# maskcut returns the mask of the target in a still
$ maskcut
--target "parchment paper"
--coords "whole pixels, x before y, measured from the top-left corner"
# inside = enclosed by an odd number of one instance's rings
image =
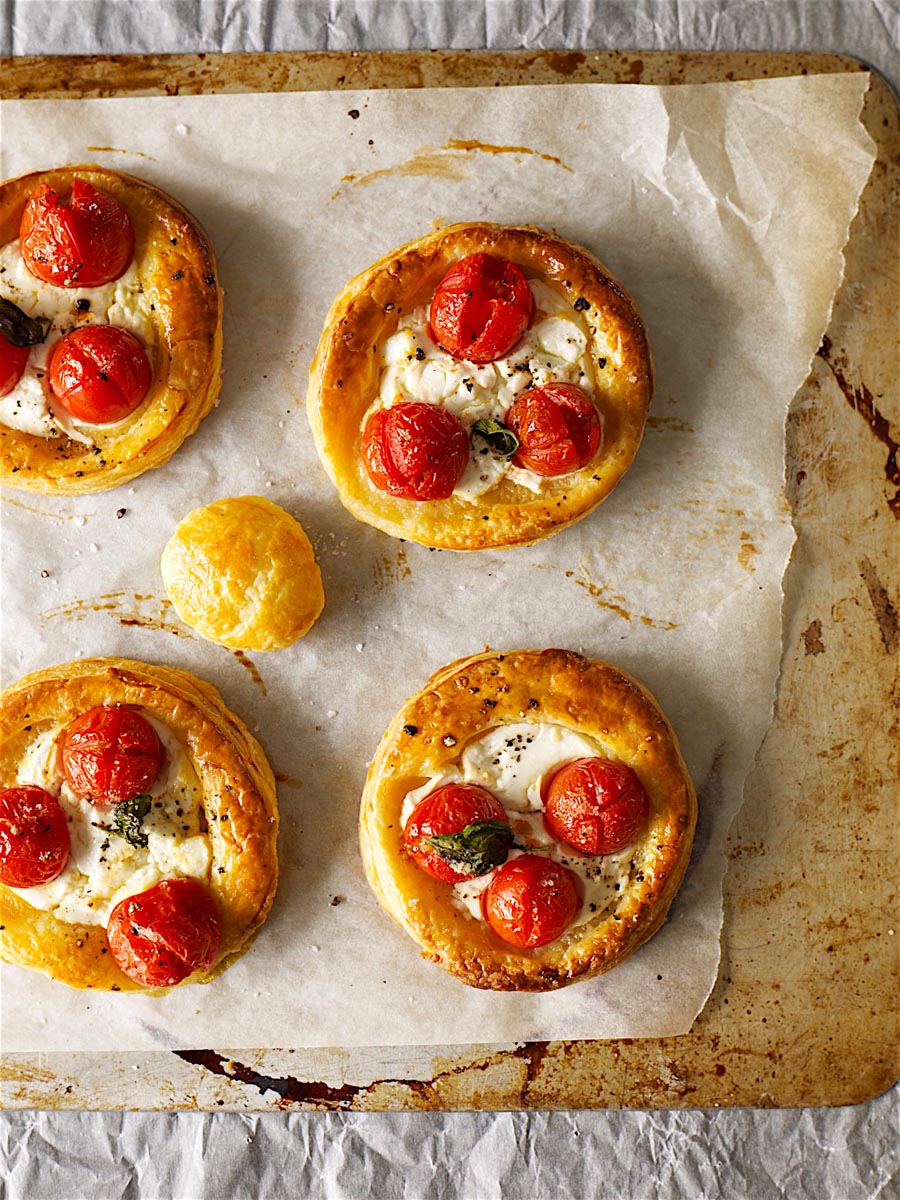
[[[63,500],[4,494],[4,682],[36,667],[82,655],[117,654],[178,665],[211,680],[262,740],[280,777],[282,883],[274,911],[252,950],[212,986],[181,989],[161,1000],[76,993],[30,972],[3,968],[2,1034],[4,1050],[142,1049],[162,1046],[363,1045],[673,1035],[687,1030],[714,982],[718,960],[724,837],[769,718],[780,651],[780,582],[793,538],[782,490],[783,416],[821,338],[843,265],[840,252],[874,155],[858,116],[867,77],[858,75],[657,89],[602,86],[125,100],[3,105],[2,169],[5,177],[54,162],[96,160],[142,175],[177,195],[201,218],[217,246],[226,294],[226,380],[220,406],[165,468],[102,496]],[[674,723],[700,794],[701,816],[693,863],[668,923],[647,947],[608,977],[540,998],[472,992],[426,963],[370,896],[357,861],[355,816],[367,761],[398,704],[434,669],[485,644],[497,647],[564,645],[617,663],[649,685]],[[634,294],[648,324],[658,367],[657,393],[642,450],[616,494],[589,519],[535,548],[475,556],[433,552],[388,538],[345,515],[315,455],[303,408],[306,371],[329,301],[348,277],[384,252],[438,223],[468,218],[549,225],[598,254]],[[177,520],[199,502],[246,493],[264,494],[294,512],[313,536],[326,587],[326,611],[309,636],[287,652],[240,659],[188,633],[168,609],[157,560]]]

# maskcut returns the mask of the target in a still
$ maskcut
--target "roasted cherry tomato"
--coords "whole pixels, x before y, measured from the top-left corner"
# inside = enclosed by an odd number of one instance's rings
[[[159,773],[163,755],[163,748],[155,731],[148,721],[137,712],[122,707],[95,707],[81,714],[67,727],[61,741],[61,759],[65,778],[74,792],[96,804],[116,804],[147,792]]]
[[[167,987],[175,985],[197,970],[208,970],[215,960],[221,937],[221,924],[215,902],[207,889],[197,881],[189,878],[163,879],[147,891],[128,897],[115,906],[109,918],[107,934],[111,952],[118,966],[130,978],[145,987]]]
[[[128,214],[115,198],[79,177],[74,177],[69,195],[62,196],[48,184],[42,184],[34,191],[26,204],[20,223],[20,247],[25,264],[32,275],[45,282],[65,287],[95,287],[113,281],[125,271],[131,260],[134,247],[134,231]]]
[[[49,363],[49,385],[56,402],[76,419],[96,424],[106,424],[121,420],[135,410],[144,399],[152,378],[150,363],[138,338],[129,331],[115,326],[93,324],[78,328],[59,341],[51,352]]]
[[[451,412],[435,405],[419,402],[404,402],[376,412],[369,420],[363,433],[362,454],[368,474],[376,487],[396,497],[413,500],[447,499],[452,494],[468,462],[469,442],[463,426]]]
[[[22,375],[30,352],[30,346],[18,347],[14,346],[0,334],[0,397],[5,396],[14,389]]]
[[[464,258],[448,271],[438,285],[430,306],[429,318],[433,339],[453,357],[477,363],[487,363],[503,357],[519,342],[532,319],[534,308],[533,297],[523,274],[515,264],[482,252]]]
[[[65,815],[57,799],[41,787],[26,785],[4,789],[0,794],[0,883],[13,888],[27,888],[47,883],[56,878],[64,869],[70,852],[70,835]]]
[[[484,910],[487,921],[497,935],[510,944],[524,948],[546,945],[561,935],[572,921],[579,906],[579,901],[574,872],[546,857],[533,854],[525,854],[510,860],[498,869],[484,895]]]
[[[566,764],[556,772],[545,789],[545,822],[553,836],[586,855],[601,855],[612,854],[630,844],[648,821],[650,799],[634,772],[626,765],[599,758],[587,757]]]
[[[478,822],[499,821],[509,824],[504,808],[490,792],[479,786],[466,783],[450,783],[439,787],[419,802],[406,823],[404,834],[405,847],[419,867],[433,877],[443,882],[457,883],[484,872],[452,865],[427,843],[426,839],[438,835],[461,833],[466,827]]]
[[[519,439],[520,445],[513,459],[514,465],[529,469],[542,476],[556,476],[579,470],[593,460],[601,441],[601,426],[599,413],[587,395],[576,384],[552,383],[522,392],[507,413],[505,421]]]

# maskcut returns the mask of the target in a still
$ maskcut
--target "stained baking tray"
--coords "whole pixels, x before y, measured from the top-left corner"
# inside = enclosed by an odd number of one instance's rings
[[[808,379],[792,403],[787,425],[787,488],[798,538],[785,583],[782,667],[775,716],[746,789],[745,803],[729,837],[721,968],[713,995],[688,1035],[663,1040],[567,1041],[496,1046],[230,1051],[225,1047],[176,1052],[0,1055],[2,1102],[8,1108],[263,1110],[318,1109],[386,1110],[836,1105],[863,1101],[888,1088],[900,1074],[900,912],[898,906],[897,668],[900,645],[897,538],[900,509],[900,355],[897,337],[900,295],[900,113],[887,83],[873,74],[862,118],[879,151],[846,251],[846,277]],[[230,92],[559,83],[679,84],[866,70],[856,60],[828,55],[540,52],[325,53],[0,59],[0,97],[67,98]]]

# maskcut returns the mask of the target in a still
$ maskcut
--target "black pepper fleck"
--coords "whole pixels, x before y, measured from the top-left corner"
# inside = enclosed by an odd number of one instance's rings
[[[412,724],[408,724],[403,727],[405,733],[409,736],[415,736],[418,732],[418,727]]]
[[[589,301],[584,297],[579,297],[574,303],[574,309],[579,312],[587,310],[589,307]]]
[[[359,118],[360,114],[359,110],[354,108],[348,111],[348,115],[351,119],[355,120]]]

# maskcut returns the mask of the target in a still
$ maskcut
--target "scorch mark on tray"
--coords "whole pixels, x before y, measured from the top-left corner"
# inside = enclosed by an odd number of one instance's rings
[[[194,1050],[172,1051],[179,1059],[227,1079],[255,1088],[262,1093],[273,1092],[277,1097],[275,1107],[282,1109],[292,1105],[309,1105],[328,1110],[345,1110],[384,1087],[405,1088],[418,1097],[421,1110],[435,1110],[443,1107],[443,1083],[450,1078],[471,1071],[484,1071],[516,1058],[524,1065],[524,1075],[520,1091],[520,1103],[525,1107],[529,1102],[528,1093],[540,1074],[543,1062],[551,1052],[551,1045],[564,1053],[569,1043],[525,1042],[509,1051],[498,1051],[484,1058],[435,1070],[433,1080],[391,1078],[360,1085],[345,1084],[333,1086],[320,1081],[305,1081],[292,1076],[270,1076],[213,1050]]]
[[[898,459],[900,444],[891,437],[889,421],[878,410],[871,392],[862,382],[857,388],[851,385],[843,373],[847,362],[842,358],[836,361],[831,357],[832,343],[826,334],[816,354],[826,363],[845,398],[852,408],[861,415],[877,439],[887,447],[888,453],[885,465],[886,479],[896,490],[886,503],[896,518],[900,518],[900,463]]]
[[[886,653],[894,655],[900,646],[900,622],[897,611],[886,590],[880,581],[874,566],[867,557],[863,557],[858,564],[861,576],[866,586],[874,611]]]
[[[824,652],[826,648],[822,640],[822,623],[820,619],[814,619],[802,635],[804,643],[804,653],[808,656],[814,656]]]
[[[400,580],[413,578],[404,548],[397,549],[395,558],[384,556],[373,561],[373,573],[375,588],[380,591],[391,584]]]

